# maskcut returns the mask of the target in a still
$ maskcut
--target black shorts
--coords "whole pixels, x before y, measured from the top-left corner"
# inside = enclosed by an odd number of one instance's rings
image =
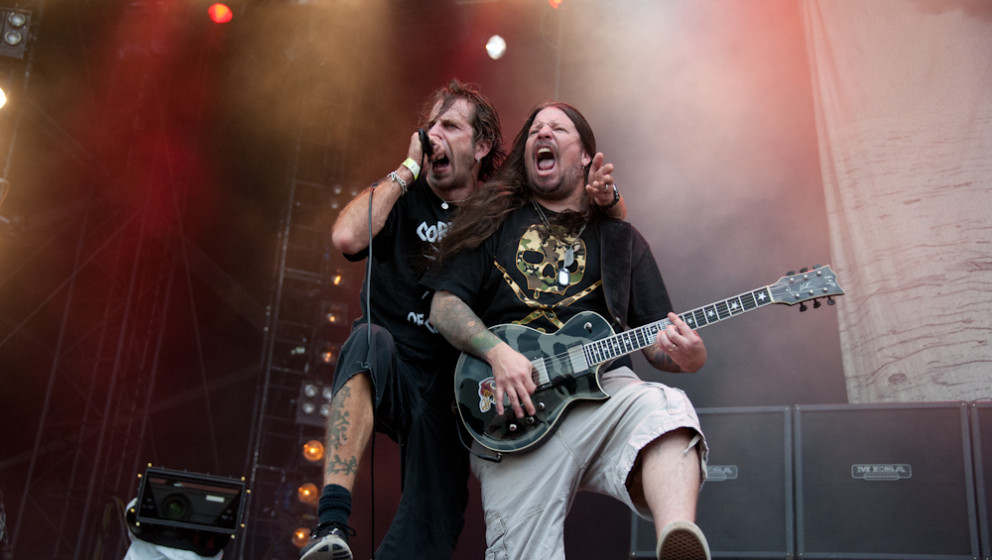
[[[453,410],[453,368],[443,366],[437,372],[435,364],[404,360],[398,354],[391,334],[383,327],[362,325],[353,330],[343,347],[337,364],[333,386],[335,394],[353,375],[368,372],[373,386],[376,431],[386,434],[400,445],[402,468],[402,494],[398,510],[376,554],[379,559],[450,558],[464,523],[464,512],[468,499],[468,454],[460,441],[458,419]]]

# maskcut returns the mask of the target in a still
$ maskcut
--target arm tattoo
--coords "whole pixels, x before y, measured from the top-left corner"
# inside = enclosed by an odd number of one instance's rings
[[[501,342],[499,338],[487,329],[479,317],[459,297],[447,292],[438,292],[434,298],[431,310],[431,322],[456,349],[472,354],[478,357],[484,357],[485,353]]]
[[[327,461],[327,472],[331,474],[353,474],[357,473],[358,467],[358,461],[357,457],[352,456],[346,459],[340,457],[339,455],[335,454],[332,458]]]

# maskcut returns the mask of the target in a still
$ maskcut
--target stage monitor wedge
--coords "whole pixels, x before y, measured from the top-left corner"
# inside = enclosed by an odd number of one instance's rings
[[[144,524],[196,530],[233,535],[238,528],[245,499],[245,484],[244,480],[167,469],[149,466],[141,480],[135,511],[136,522]]]

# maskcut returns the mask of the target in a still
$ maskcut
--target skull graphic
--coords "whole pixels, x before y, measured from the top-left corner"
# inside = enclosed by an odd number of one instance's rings
[[[542,293],[551,293],[563,295],[568,287],[582,279],[586,262],[586,248],[580,238],[573,241],[562,240],[552,234],[543,240],[538,226],[531,226],[520,239],[516,256],[517,268],[525,276],[528,289],[534,293],[535,300]],[[565,264],[570,247],[573,257],[569,267]],[[560,283],[559,279],[563,273],[567,276],[567,284]]]

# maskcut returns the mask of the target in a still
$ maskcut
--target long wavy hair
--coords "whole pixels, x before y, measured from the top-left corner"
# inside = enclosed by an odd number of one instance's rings
[[[501,127],[497,111],[491,102],[477,90],[475,86],[465,83],[453,78],[448,85],[435,91],[425,104],[421,112],[420,125],[425,128],[429,126],[433,107],[440,101],[440,109],[437,114],[442,114],[446,111],[459,99],[465,99],[475,110],[472,125],[474,133],[474,141],[477,143],[483,140],[490,140],[492,147],[488,154],[480,160],[479,180],[486,181],[490,179],[503,160]]]
[[[444,259],[464,249],[476,247],[498,230],[508,214],[526,204],[533,198],[525,165],[525,146],[529,131],[538,113],[545,108],[554,107],[565,113],[575,126],[585,151],[591,158],[596,152],[596,140],[590,124],[580,112],[569,104],[561,102],[546,102],[536,106],[514,139],[514,143],[503,164],[497,169],[493,178],[476,191],[464,202],[458,206],[454,219],[440,245],[440,258]],[[601,206],[591,205],[584,216],[570,211],[559,215],[558,222],[568,227],[587,219],[600,219],[608,216],[608,212]],[[584,168],[584,177],[588,182],[589,164]]]

